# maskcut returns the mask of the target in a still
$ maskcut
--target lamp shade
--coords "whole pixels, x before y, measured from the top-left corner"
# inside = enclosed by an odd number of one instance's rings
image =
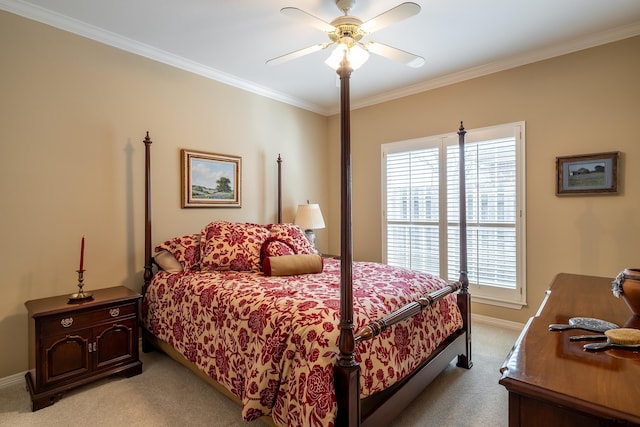
[[[307,204],[299,205],[296,214],[294,221],[295,224],[300,226],[303,230],[307,230],[320,229],[325,228],[325,224],[323,218],[319,204],[311,204]]]

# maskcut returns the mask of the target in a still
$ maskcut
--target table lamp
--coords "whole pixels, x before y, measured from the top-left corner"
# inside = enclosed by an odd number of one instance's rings
[[[295,224],[300,226],[304,230],[307,237],[317,252],[318,252],[315,245],[316,237],[313,229],[320,229],[325,228],[325,224],[323,218],[319,204],[311,204],[307,200],[307,204],[299,205],[297,211],[294,221]]]

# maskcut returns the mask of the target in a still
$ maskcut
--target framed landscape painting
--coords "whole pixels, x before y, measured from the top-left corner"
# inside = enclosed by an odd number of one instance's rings
[[[618,174],[619,152],[608,152],[593,154],[572,156],[556,157],[556,194],[559,196],[571,195],[616,194],[618,191]]]
[[[182,208],[203,207],[241,207],[241,157],[181,149],[182,200]]]

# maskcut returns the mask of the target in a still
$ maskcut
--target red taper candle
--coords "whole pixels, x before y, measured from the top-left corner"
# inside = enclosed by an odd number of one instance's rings
[[[79,270],[82,271],[83,271],[84,253],[85,242],[85,238],[83,234],[81,241],[81,246],[80,261]]]

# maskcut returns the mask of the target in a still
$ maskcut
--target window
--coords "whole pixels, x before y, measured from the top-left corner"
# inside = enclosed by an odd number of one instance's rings
[[[487,128],[468,130],[465,139],[465,160],[467,224],[468,272],[472,295],[476,301],[516,308],[526,305],[525,266],[525,229],[524,204],[525,198],[524,121]],[[390,265],[405,267],[431,273],[452,281],[459,277],[459,183],[458,134],[443,135],[382,145],[383,193],[383,260]]]

